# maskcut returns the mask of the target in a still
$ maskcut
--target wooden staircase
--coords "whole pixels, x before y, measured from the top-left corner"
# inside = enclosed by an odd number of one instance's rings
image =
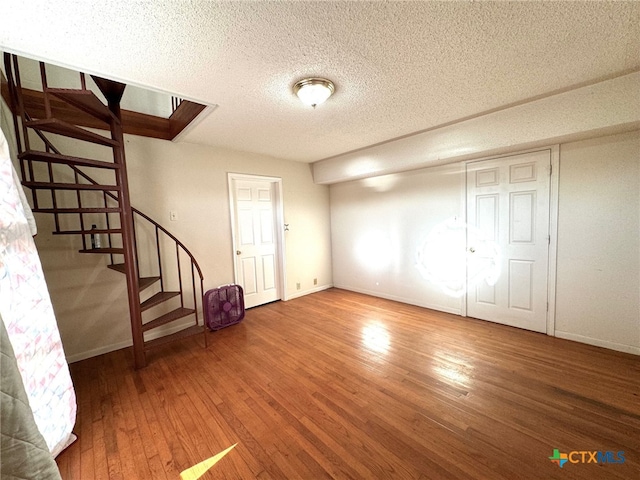
[[[106,106],[92,90],[87,88],[85,74],[80,74],[81,89],[48,88],[45,64],[40,63],[40,69],[44,106],[44,118],[35,118],[33,111],[27,111],[23,99],[18,58],[5,52],[4,60],[17,143],[23,185],[32,191],[33,211],[54,215],[55,235],[78,235],[81,239],[80,254],[109,255],[109,268],[126,276],[135,368],[146,366],[146,352],[161,345],[196,334],[204,334],[205,347],[207,339],[204,326],[199,324],[198,309],[202,305],[203,289],[203,275],[194,257],[177,238],[148,216],[130,205],[120,103],[125,88],[124,84],[92,76],[93,81],[107,101]],[[50,103],[52,98],[65,102],[100,121],[110,136],[105,136],[53,117]],[[109,149],[113,162],[64,154],[53,145],[48,133]],[[157,328],[194,315],[194,324],[169,335],[159,336]],[[106,241],[98,248],[88,240],[98,236]],[[93,151],[96,147],[87,147],[82,151]]]

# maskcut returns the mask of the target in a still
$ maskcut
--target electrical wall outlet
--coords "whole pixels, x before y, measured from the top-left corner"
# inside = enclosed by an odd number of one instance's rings
[[[317,278],[314,278],[313,281],[313,285],[317,285]]]
[[[301,285],[300,283],[296,283],[296,287],[298,291],[299,289],[300,291]]]

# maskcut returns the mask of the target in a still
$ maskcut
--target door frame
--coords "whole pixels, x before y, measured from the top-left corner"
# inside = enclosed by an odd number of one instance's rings
[[[234,186],[234,180],[243,180],[267,182],[271,183],[274,189],[274,208],[275,216],[274,221],[276,245],[276,265],[278,270],[276,281],[276,286],[278,299],[285,301],[287,300],[286,287],[286,271],[284,233],[284,208],[283,197],[282,178],[266,176],[236,173],[228,172],[228,189],[231,227],[231,235],[232,247],[231,251],[234,276],[234,282],[238,282],[239,279],[235,252],[237,236],[236,227],[236,210]]]
[[[520,150],[498,155],[494,155],[472,159],[464,162],[464,173],[465,177],[463,197],[464,217],[465,225],[468,221],[467,200],[468,187],[466,175],[468,164],[489,160],[496,160],[522,154],[547,150],[550,152],[551,171],[549,189],[549,241],[547,275],[547,300],[546,325],[546,335],[555,336],[555,314],[557,270],[557,249],[558,227],[560,145],[556,144],[548,146]],[[461,316],[467,317],[467,296],[466,289],[462,299],[462,307]]]

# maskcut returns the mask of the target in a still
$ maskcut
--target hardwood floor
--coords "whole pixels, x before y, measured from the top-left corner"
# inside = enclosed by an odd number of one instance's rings
[[[332,289],[286,302],[279,302],[249,310],[243,323],[209,335],[209,349],[203,349],[201,338],[191,338],[151,353],[148,367],[134,372],[130,350],[122,350],[70,365],[78,396],[77,441],[57,458],[63,479],[178,479],[181,471],[237,443],[237,447],[201,478],[206,479],[350,479],[633,479],[640,473],[640,369],[638,357],[485,322],[428,310],[336,289]],[[624,451],[624,463],[567,463],[561,468],[549,460],[555,449],[568,454],[573,451],[615,452]],[[569,457],[580,461],[581,453]]]

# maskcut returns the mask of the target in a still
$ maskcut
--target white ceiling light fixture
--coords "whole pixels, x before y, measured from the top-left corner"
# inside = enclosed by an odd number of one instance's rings
[[[332,81],[322,78],[309,78],[298,81],[293,87],[293,90],[303,103],[314,108],[323,103],[334,93],[335,87]]]

